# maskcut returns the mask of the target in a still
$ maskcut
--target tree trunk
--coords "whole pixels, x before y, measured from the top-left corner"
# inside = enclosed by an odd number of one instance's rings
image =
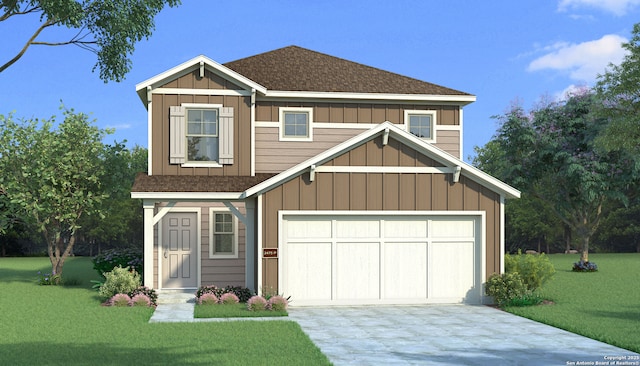
[[[52,276],[57,276],[55,281],[57,285],[62,278],[63,268],[66,259],[70,254],[72,250],[75,243],[75,234],[71,234],[69,241],[65,246],[64,240],[61,235],[55,240],[49,243],[49,255],[52,266]]]
[[[580,260],[584,262],[588,262],[589,260],[588,256],[589,248],[589,239],[591,239],[587,236],[586,235],[583,239],[583,241],[581,251],[581,255]]]
[[[569,253],[571,249],[572,236],[571,233],[571,228],[565,225],[565,230],[564,228],[565,233],[566,247],[565,253]]]

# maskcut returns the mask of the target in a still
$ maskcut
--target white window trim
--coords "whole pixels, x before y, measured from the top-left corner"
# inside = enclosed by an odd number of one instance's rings
[[[437,114],[435,110],[404,110],[404,122],[406,131],[408,132],[410,131],[409,124],[409,115],[430,115],[432,123],[431,124],[431,138],[420,138],[426,142],[435,143],[436,141]]]
[[[188,128],[187,113],[188,109],[207,109],[211,110],[214,109],[218,110],[218,131],[217,135],[218,139],[220,134],[219,117],[220,111],[224,106],[221,104],[214,104],[192,103],[182,103],[181,106],[185,108],[185,128],[189,129]],[[196,161],[189,161],[187,155],[185,155],[185,163],[181,164],[181,167],[189,168],[190,167],[220,167],[224,166],[217,161],[208,161],[204,162]],[[186,139],[188,135],[188,129],[184,134]]]
[[[313,108],[307,107],[280,107],[279,112],[279,141],[313,141]],[[302,112],[308,114],[308,136],[304,137],[284,137],[284,116],[286,112]]]
[[[233,259],[238,258],[238,220],[236,216],[228,209],[219,207],[210,207],[209,212],[209,259]],[[233,253],[229,254],[216,254],[214,251],[214,242],[215,234],[214,230],[215,220],[215,213],[227,213],[232,216],[233,228]]]

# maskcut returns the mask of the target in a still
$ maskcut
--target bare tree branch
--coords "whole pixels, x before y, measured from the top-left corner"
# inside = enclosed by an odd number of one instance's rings
[[[3,21],[8,19],[13,16],[18,15],[24,15],[29,14],[35,12],[42,11],[41,7],[37,6],[38,7],[28,8],[23,9],[25,10],[17,11],[7,10],[5,13],[0,16],[0,21]]]
[[[33,44],[34,39],[46,28],[55,24],[55,21],[48,20],[42,24],[25,44],[19,53],[13,58],[6,63],[0,66],[0,73],[6,69],[19,60],[25,53],[29,46]]]

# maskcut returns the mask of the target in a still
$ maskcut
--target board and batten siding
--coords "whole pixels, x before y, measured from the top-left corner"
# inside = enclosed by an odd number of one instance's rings
[[[460,106],[409,104],[345,103],[302,102],[286,101],[265,101],[257,100],[256,105],[256,120],[278,122],[280,107],[304,107],[313,108],[314,122],[343,123],[372,123],[376,124],[388,121],[397,124],[404,123],[404,110],[432,110],[437,112],[437,124],[456,126],[460,126]]]
[[[152,149],[152,171],[154,175],[232,175],[251,175],[251,154],[250,141],[251,137],[250,122],[251,109],[250,104],[250,97],[236,96],[179,95],[171,94],[154,94],[152,106],[153,121],[151,141]],[[179,164],[171,164],[169,159],[170,153],[170,133],[169,112],[171,106],[178,106],[184,103],[213,104],[220,104],[226,107],[233,107],[234,112],[233,137],[233,148],[234,164],[218,167],[183,167]]]
[[[316,173],[314,181],[310,181],[308,171],[265,193],[262,202],[262,212],[264,223],[261,235],[263,248],[278,248],[278,211],[283,210],[306,210],[389,211],[390,215],[394,211],[484,211],[486,215],[486,279],[492,274],[500,272],[500,195],[463,176],[457,183],[453,183],[451,174],[411,173],[342,173],[328,172]],[[431,159],[389,138],[389,145],[383,147],[379,138],[375,139],[344,154],[322,165],[349,166],[440,166]],[[262,258],[262,286],[277,288],[278,280],[278,258]]]

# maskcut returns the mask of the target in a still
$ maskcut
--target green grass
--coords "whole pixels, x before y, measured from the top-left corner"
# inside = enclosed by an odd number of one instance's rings
[[[598,265],[599,272],[571,272],[572,264],[578,261],[579,256],[558,254],[549,256],[556,269],[555,277],[542,288],[542,294],[545,299],[553,300],[554,304],[528,307],[507,307],[506,311],[597,340],[636,352],[640,352],[640,254],[590,254],[589,259]]]
[[[37,271],[50,271],[50,265],[47,258],[0,258],[0,358],[5,365],[114,365],[133,364],[156,365],[219,365],[309,364],[328,365],[329,361],[302,331],[298,324],[292,321],[201,323],[147,323],[153,312],[152,308],[118,308],[101,306],[96,291],[92,290],[90,280],[99,278],[88,258],[70,258],[64,268],[64,277],[77,286],[36,286]]]
[[[247,308],[247,304],[243,303],[236,304],[232,304],[200,305],[196,304],[194,312],[194,318],[222,318],[245,317],[285,317],[289,315],[286,311],[271,311],[267,310],[257,311],[249,311]]]

